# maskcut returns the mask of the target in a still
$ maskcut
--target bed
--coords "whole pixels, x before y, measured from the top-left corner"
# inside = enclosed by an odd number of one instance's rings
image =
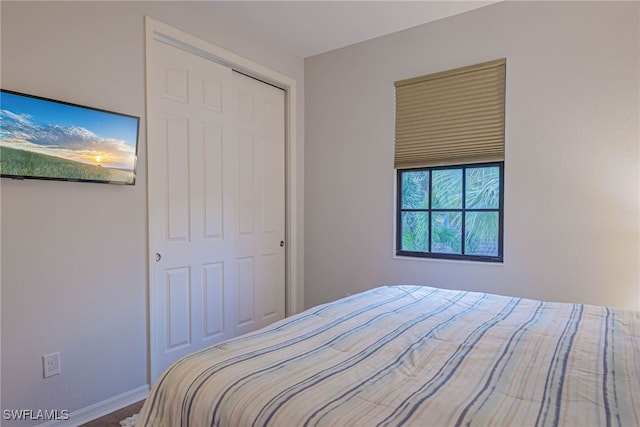
[[[137,426],[399,426],[640,426],[640,312],[588,305],[546,302],[481,293],[399,285],[384,286],[310,309],[252,333],[219,344],[183,358],[167,369],[154,385],[138,419]]]

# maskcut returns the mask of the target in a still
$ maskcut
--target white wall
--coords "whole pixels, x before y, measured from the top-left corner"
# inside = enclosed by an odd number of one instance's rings
[[[639,163],[640,23],[639,2],[503,2],[460,15],[305,59],[306,117],[306,184],[305,277],[306,307],[383,284],[412,283],[562,301],[571,301],[640,309],[640,170]],[[404,259],[393,259],[394,163],[394,81],[504,57],[507,63],[504,264]]]
[[[255,37],[241,25],[218,14],[213,3],[204,2],[1,2],[1,32],[2,88],[18,91],[134,115],[142,117],[137,182],[134,187],[95,184],[1,179],[2,328],[1,409],[51,409],[77,411],[139,388],[147,383],[147,213],[144,66],[144,15],[148,15],[298,80],[298,224],[303,225],[303,207],[304,64],[302,60]],[[62,372],[59,376],[43,379],[41,355],[60,351]],[[299,253],[298,282],[303,283],[302,255]],[[1,422],[5,425],[29,426],[38,422]],[[302,249],[303,233],[300,229],[298,245]]]

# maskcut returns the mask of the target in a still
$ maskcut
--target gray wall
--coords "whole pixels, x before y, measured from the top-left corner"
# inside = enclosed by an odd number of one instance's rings
[[[560,301],[564,300],[640,309],[639,102],[640,2],[504,2],[320,55],[305,59],[306,169],[305,291],[307,307],[385,283],[414,283]],[[394,122],[394,81],[507,57],[504,264],[394,258],[394,181],[393,158]]]
[[[305,249],[305,263],[297,268],[304,276],[307,307],[384,283],[417,283],[558,300],[568,300],[640,308],[639,108],[639,6],[637,2],[502,3],[318,56],[303,61],[251,35],[251,30],[216,13],[215,3],[195,2],[1,2],[1,87],[141,116],[144,130],[144,17],[145,13],[298,80],[298,198],[299,247]],[[147,381],[147,272],[146,139],[141,132],[138,182],[135,187],[1,179],[1,369],[2,409],[81,409],[145,385]],[[393,81],[507,56],[507,146],[505,197],[505,264],[393,259]],[[41,355],[60,351],[63,375],[41,379]]]
[[[144,16],[148,15],[298,80],[298,141],[299,225],[303,224],[303,206],[304,64],[302,60],[253,36],[248,29],[218,14],[212,2],[15,2],[1,1],[1,32],[2,88],[18,91],[134,115],[142,117],[140,139],[137,183],[134,187],[97,184],[1,179],[2,284],[1,317],[1,365],[2,409],[64,409],[76,411],[147,385],[147,201],[145,119]],[[58,351],[61,355],[62,375],[43,379],[41,355]],[[27,426],[30,422],[18,422],[14,425]],[[303,274],[302,263],[297,270]]]

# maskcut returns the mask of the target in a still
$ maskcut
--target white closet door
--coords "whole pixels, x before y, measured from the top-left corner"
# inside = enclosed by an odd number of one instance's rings
[[[283,318],[285,309],[285,285],[284,268],[285,260],[284,241],[285,219],[284,208],[285,158],[284,91],[249,77],[233,72],[235,146],[238,165],[235,169],[237,174],[237,188],[233,192],[237,195],[234,213],[229,213],[237,222],[234,228],[236,247],[235,251],[238,289],[239,293],[238,320],[235,326],[235,333],[239,334],[251,331]]]
[[[152,381],[167,367],[180,357],[239,334],[251,331],[284,317],[285,285],[285,250],[279,243],[284,240],[284,94],[282,90],[235,73],[229,68],[159,41],[154,41],[148,73],[148,139],[150,251],[158,255],[152,265],[151,283]]]

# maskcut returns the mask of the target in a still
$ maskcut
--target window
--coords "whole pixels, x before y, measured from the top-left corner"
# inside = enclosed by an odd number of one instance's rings
[[[503,257],[502,243],[503,219],[503,162],[481,164],[398,170],[397,213],[397,255],[476,260],[501,262]]]
[[[394,167],[397,171],[396,254],[406,256],[503,262],[503,208],[506,58],[394,82],[396,90]]]

